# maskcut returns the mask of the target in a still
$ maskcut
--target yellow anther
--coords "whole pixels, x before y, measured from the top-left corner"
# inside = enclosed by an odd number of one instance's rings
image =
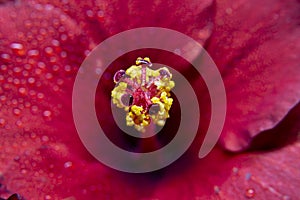
[[[127,111],[126,120],[126,124],[129,126],[134,126],[136,130],[143,132],[145,131],[145,127],[149,125],[151,121],[155,124],[162,126],[164,125],[166,120],[169,116],[169,111],[173,102],[170,92],[175,85],[174,81],[172,81],[172,75],[169,70],[165,67],[155,70],[151,69],[151,60],[147,57],[143,58],[139,57],[136,61],[135,65],[133,65],[126,70],[125,73],[127,77],[115,82],[118,84],[111,93],[112,101],[117,107],[122,108]],[[151,111],[150,108],[154,108]]]
[[[141,113],[143,110],[143,108],[139,106],[133,105],[131,108],[131,110],[134,114],[139,115],[141,115]]]

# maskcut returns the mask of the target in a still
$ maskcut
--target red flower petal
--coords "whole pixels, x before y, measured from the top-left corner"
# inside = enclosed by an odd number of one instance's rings
[[[203,44],[210,33],[210,28],[204,29],[211,18],[211,7],[202,12],[212,1],[205,1],[202,5],[197,2],[169,4],[166,2],[157,2],[155,6],[145,3],[120,3],[116,1],[91,4],[78,1],[53,2],[38,4],[34,0],[30,3],[20,3],[15,7],[8,3],[1,9],[0,22],[12,21],[9,24],[0,23],[1,86],[0,143],[0,180],[3,185],[0,189],[0,195],[7,198],[11,194],[17,192],[29,199],[63,199],[67,200],[80,199],[149,199],[153,198],[166,199],[185,199],[234,198],[236,194],[241,198],[253,195],[260,200],[267,193],[271,199],[278,197],[286,198],[299,196],[297,189],[283,187],[279,184],[269,186],[276,178],[287,177],[282,181],[297,186],[296,178],[300,176],[295,172],[299,167],[297,161],[288,166],[281,163],[298,160],[298,143],[273,152],[260,155],[255,153],[236,156],[225,153],[217,148],[206,158],[198,161],[196,148],[192,149],[170,167],[155,173],[136,175],[119,173],[105,167],[88,154],[78,138],[71,116],[71,90],[75,74],[86,53],[98,43],[108,36],[130,28],[145,26],[161,26],[178,30],[193,37]],[[229,37],[220,33],[225,26],[216,27],[216,32],[209,45],[212,54],[221,68],[226,67],[227,49],[220,50],[220,39]],[[234,72],[232,76],[224,72],[226,86],[230,92],[229,97],[241,97],[235,94],[234,86],[239,78]],[[290,66],[286,69],[297,75],[292,60],[276,59],[272,51],[272,70],[267,73],[274,72],[283,61]],[[236,102],[231,99],[229,117],[240,117],[242,111],[250,111],[245,108],[237,110]],[[228,121],[225,130],[240,131],[241,126]],[[276,166],[285,167],[294,172],[285,171],[274,179],[271,175],[278,172]],[[260,89],[255,85],[256,91],[242,93],[254,97],[261,93]],[[258,56],[267,53],[261,49],[273,46],[271,41],[260,48]],[[239,69],[245,72],[250,80],[246,60]],[[284,110],[284,116],[295,102],[291,102]],[[262,120],[263,124],[268,113],[265,109]],[[291,120],[298,120],[298,110]],[[282,94],[289,92],[280,88],[277,90]],[[274,83],[272,73],[267,81]],[[290,80],[291,85],[298,86],[294,79]],[[253,77],[257,77],[258,70],[254,70]],[[283,37],[285,33],[278,32],[278,36]],[[283,82],[282,76],[274,76]],[[256,101],[253,106],[261,108]],[[278,131],[282,133],[282,127],[278,126]],[[240,123],[247,126],[246,120]],[[273,167],[266,166],[269,161]],[[224,141],[229,141],[225,134]],[[254,112],[253,118],[259,116]],[[262,73],[261,77],[269,77]],[[152,9],[158,12],[152,14]],[[231,177],[232,169],[235,175]],[[299,96],[294,96],[297,101]]]
[[[299,13],[300,3],[294,0],[284,1],[273,0],[271,1],[240,1],[219,1],[217,5],[217,12],[215,32],[210,40],[209,51],[222,72],[224,79],[227,92],[228,102],[228,111],[225,126],[221,140],[221,144],[227,149],[233,151],[239,151],[247,148],[250,144],[253,138],[263,131],[271,129],[279,123],[286,115],[300,100],[300,81],[299,60],[300,44]]]

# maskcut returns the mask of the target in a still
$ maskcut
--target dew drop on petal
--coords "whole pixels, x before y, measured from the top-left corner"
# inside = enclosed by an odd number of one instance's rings
[[[45,50],[46,54],[51,55],[53,55],[53,48],[51,47],[46,47]]]
[[[287,195],[284,195],[283,198],[283,200],[291,200],[291,197]]]
[[[64,81],[63,79],[59,79],[56,81],[58,86],[59,84],[60,86],[63,85]]]
[[[60,68],[58,65],[53,65],[52,69],[54,72],[58,72]]]
[[[251,179],[252,174],[248,172],[248,173],[245,174],[245,180],[248,181]]]
[[[42,138],[41,138],[43,142],[48,142],[49,141],[49,137],[47,136],[42,136]]]
[[[31,57],[35,57],[39,56],[39,51],[37,50],[29,50],[27,53],[28,56]]]
[[[71,73],[71,66],[70,65],[66,65],[64,68],[65,72],[69,73],[70,71]]]
[[[13,114],[17,116],[19,116],[21,114],[21,110],[17,108],[14,108],[13,110]]]
[[[73,163],[70,161],[64,163],[64,168],[69,168],[73,166]]]
[[[0,69],[3,71],[6,71],[7,69],[7,65],[1,65]]]
[[[219,194],[220,192],[220,188],[218,186],[214,186],[214,190],[215,194]]]
[[[181,55],[181,50],[177,48],[177,49],[174,50],[174,53],[178,55]]]
[[[15,78],[13,81],[14,84],[16,85],[20,85],[20,81],[21,82],[19,79]]]
[[[46,73],[45,78],[49,80],[53,78],[53,75],[50,73]]]
[[[87,16],[91,18],[95,15],[94,14],[92,10],[87,10],[86,13]]]
[[[18,43],[12,43],[10,46],[13,52],[14,53],[19,56],[21,56],[25,55],[25,53],[24,46],[22,44]]]
[[[15,124],[16,124],[17,127],[22,127],[23,123],[21,120],[17,120]]]
[[[45,110],[43,113],[43,115],[44,119],[48,121],[51,120],[52,114],[52,112],[48,110]]]
[[[31,103],[29,102],[25,102],[24,105],[27,109],[28,108],[31,106]]]
[[[24,87],[20,87],[19,90],[18,90],[21,95],[26,95],[27,93],[26,89]]]
[[[30,84],[34,84],[35,82],[35,78],[31,77],[29,78],[28,79],[28,83]]]
[[[234,172],[232,173],[236,175],[238,173],[239,169],[237,167],[233,167],[232,172]]]
[[[3,127],[4,126],[6,122],[5,119],[1,118],[0,119],[0,127]]]
[[[67,53],[64,51],[63,50],[60,54],[61,59],[62,58],[66,58],[67,57]]]
[[[39,110],[37,106],[36,105],[32,105],[34,106],[31,106],[31,113],[33,114],[37,114]]]
[[[59,86],[58,85],[54,85],[52,88],[54,92],[55,90],[55,92],[59,91]]]
[[[252,188],[248,188],[247,190],[246,188],[245,195],[247,198],[253,198],[255,195],[255,190]]]
[[[42,93],[38,93],[37,96],[37,98],[41,100],[42,99],[43,99],[45,95]]]
[[[43,62],[39,62],[38,65],[39,68],[44,69],[46,68],[46,64]]]
[[[15,73],[19,73],[23,70],[19,67],[14,67],[13,70]]]
[[[3,102],[7,101],[6,100],[6,96],[5,95],[1,95],[3,96],[0,96],[0,100]]]
[[[51,42],[53,46],[57,47],[60,46],[60,42],[59,41],[54,39],[55,40],[51,40],[53,41]]]

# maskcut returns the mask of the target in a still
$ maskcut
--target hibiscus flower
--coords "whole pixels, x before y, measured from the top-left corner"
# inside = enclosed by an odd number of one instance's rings
[[[73,0],[53,1],[44,0],[28,1],[5,1],[0,1],[0,167],[0,197],[6,199],[62,199],[66,200],[91,199],[280,199],[294,199],[299,197],[300,144],[297,137],[300,130],[300,79],[299,62],[300,42],[299,15],[300,5],[298,0],[281,1],[277,0],[260,1],[230,0],[176,1],[90,1],[86,2]],[[178,31],[187,35],[203,45],[218,67],[224,81],[227,98],[227,112],[225,124],[218,145],[203,159],[198,159],[198,152],[204,136],[198,133],[194,142],[184,155],[171,165],[158,171],[141,174],[123,173],[107,167],[90,155],[79,139],[72,116],[72,91],[75,78],[81,63],[97,44],[117,33],[139,27],[162,27]],[[195,74],[189,64],[179,56],[166,52],[157,52],[152,49],[129,52],[120,57],[105,72],[99,84],[95,104],[99,120],[109,131],[109,138],[130,151],[139,144],[131,138],[120,137],[111,116],[101,117],[101,113],[110,111],[104,105],[110,105],[110,94],[114,86],[112,74],[126,66],[130,67],[138,56],[149,57],[155,61],[165,62],[174,67],[187,78],[194,88],[200,103],[201,117],[199,133],[203,133],[208,128],[210,113],[210,99],[204,82],[200,75]],[[133,151],[147,151],[158,148],[153,141],[148,141]],[[176,121],[178,114],[173,107],[170,111],[170,120]],[[173,135],[162,135],[159,142],[171,141]],[[174,128],[170,127],[164,133],[170,132]]]

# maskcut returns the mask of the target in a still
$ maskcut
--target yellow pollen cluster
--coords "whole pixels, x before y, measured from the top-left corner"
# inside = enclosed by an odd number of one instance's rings
[[[136,65],[133,65],[125,71],[121,70],[115,74],[115,78],[116,86],[111,93],[112,101],[117,107],[122,108],[127,111],[126,118],[126,124],[129,126],[134,126],[137,131],[144,132],[146,127],[150,124],[151,120],[155,125],[163,126],[167,118],[169,118],[169,111],[173,102],[170,92],[175,85],[174,81],[172,81],[172,75],[166,66],[155,70],[151,69],[152,64],[149,58],[138,58],[136,61]]]

